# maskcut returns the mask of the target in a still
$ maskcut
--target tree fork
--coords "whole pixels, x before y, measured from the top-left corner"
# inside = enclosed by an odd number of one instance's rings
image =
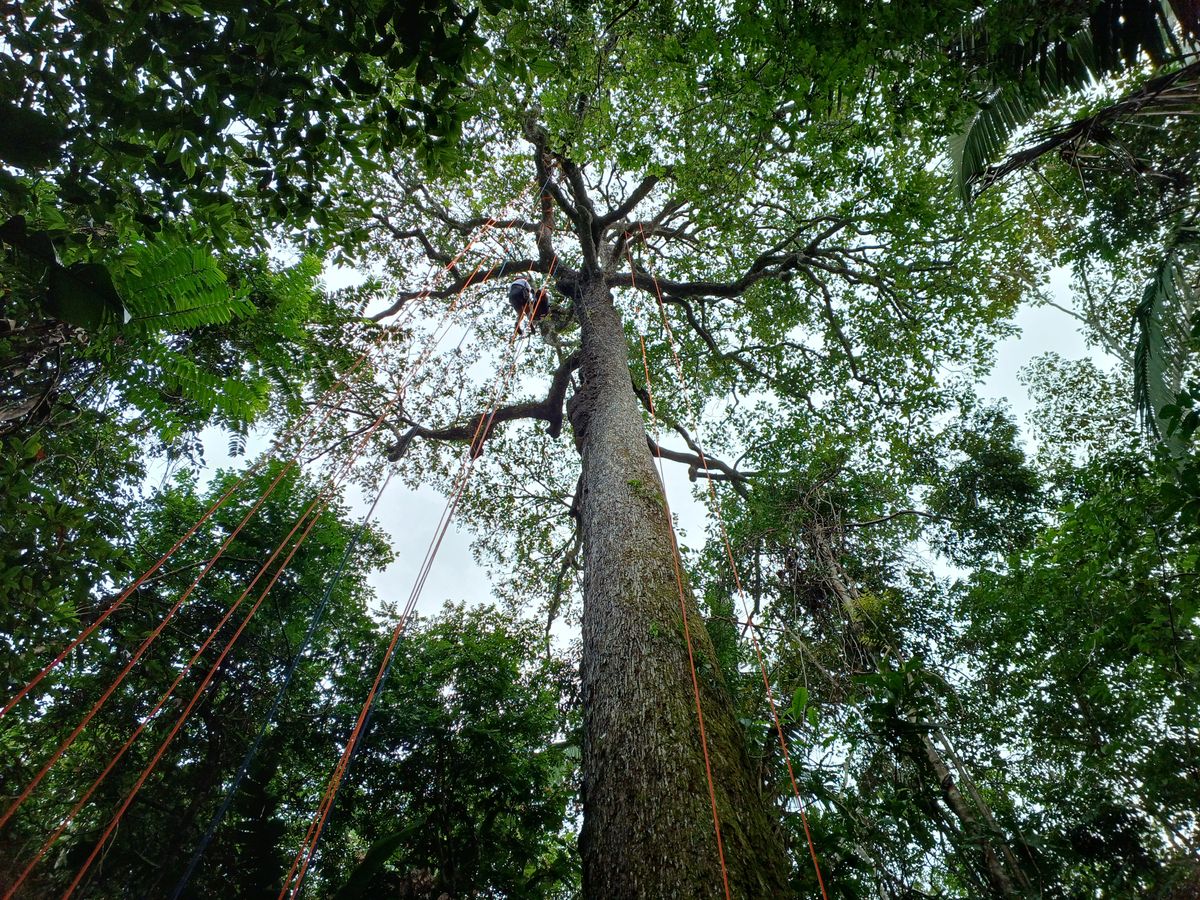
[[[579,276],[575,307],[582,327],[581,387],[567,406],[582,461],[581,517],[584,572],[583,655],[581,673],[584,715],[582,860],[584,897],[605,899],[722,897],[723,889],[673,559],[674,550],[662,487],[649,450],[640,406],[631,386],[627,340],[602,273],[587,269]],[[712,646],[689,587],[685,583],[685,602],[699,681],[730,886],[734,898],[767,898],[787,895],[787,862],[780,838],[756,780]]]

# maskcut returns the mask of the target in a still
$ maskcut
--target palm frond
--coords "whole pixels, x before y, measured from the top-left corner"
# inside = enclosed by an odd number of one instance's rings
[[[1029,38],[990,46],[992,27],[987,17],[965,32],[952,50],[983,73],[977,107],[949,142],[956,188],[965,203],[970,201],[973,187],[985,176],[990,165],[1007,150],[1013,134],[1056,98],[1089,85],[1108,74],[1142,63],[1146,57],[1159,64],[1178,51],[1179,42],[1190,33],[1184,25],[1177,36],[1169,30],[1169,23],[1178,23],[1167,0],[1101,0],[1086,18],[1081,17],[1068,28],[1035,28]]]
[[[1176,401],[1189,361],[1192,324],[1200,305],[1200,293],[1188,279],[1176,246],[1171,246],[1144,292],[1134,312],[1133,329],[1136,340],[1134,356],[1134,392],[1136,409],[1143,427],[1152,438],[1166,441],[1172,452],[1178,453],[1184,449],[1177,434],[1165,435],[1158,421],[1163,409]]]

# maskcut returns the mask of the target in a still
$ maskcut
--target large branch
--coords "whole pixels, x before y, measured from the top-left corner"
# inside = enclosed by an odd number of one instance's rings
[[[660,181],[660,176],[652,175],[647,177],[633,190],[625,201],[607,214],[597,217],[596,226],[600,233],[610,225],[629,215],[649,194]]]
[[[688,478],[694,482],[701,476],[714,481],[727,481],[742,498],[747,500],[749,495],[745,485],[748,481],[747,476],[734,470],[726,464],[708,457],[671,450],[656,443],[648,434],[647,443],[652,455],[688,465]]]
[[[507,261],[484,271],[476,271],[467,276],[457,278],[451,285],[438,289],[400,292],[392,305],[370,317],[377,322],[396,313],[408,302],[422,298],[443,299],[456,296],[471,286],[503,278],[517,272],[531,271],[549,275],[550,262],[529,259]]]
[[[598,266],[597,244],[594,229],[596,214],[579,169],[570,159],[560,154],[555,154],[550,148],[548,135],[544,128],[531,118],[526,118],[523,127],[526,138],[533,145],[535,168],[544,193],[549,194],[572,222],[579,241],[585,268]],[[556,160],[571,186],[574,202],[565,195],[553,178],[551,160]]]
[[[727,481],[743,499],[748,499],[747,484],[754,473],[743,473],[704,452],[701,447],[681,425],[668,419],[655,410],[648,391],[635,383],[632,389],[646,409],[680,435],[693,453],[685,453],[661,447],[650,435],[646,436],[649,448],[655,456],[688,465],[689,479],[694,482],[700,475],[715,481]]]
[[[414,439],[419,437],[431,440],[470,442],[472,457],[482,456],[484,445],[497,426],[505,422],[523,419],[540,419],[548,423],[548,434],[555,438],[561,433],[565,397],[572,373],[580,365],[580,353],[577,351],[563,360],[553,377],[547,396],[542,401],[526,401],[499,408],[493,413],[480,413],[465,422],[440,428],[430,428],[419,425],[412,425],[389,451],[388,459],[394,462],[403,456]]]
[[[490,229],[517,230],[536,235],[540,224],[515,217],[501,220],[494,216],[478,216],[466,219],[455,218],[450,212],[432,200],[426,188],[422,187],[411,196],[413,204],[417,209],[465,236],[473,235],[477,230],[486,226]],[[422,202],[417,193],[423,196],[426,202]]]
[[[836,219],[829,226],[812,236],[800,247],[799,243],[804,229],[796,229],[758,256],[737,280],[724,282],[708,281],[680,282],[655,278],[649,273],[635,267],[633,271],[613,274],[606,279],[609,286],[632,286],[651,293],[658,291],[681,298],[705,296],[728,298],[740,296],[755,283],[766,278],[779,278],[806,265],[814,255],[818,253],[823,242],[850,224],[849,219]]]

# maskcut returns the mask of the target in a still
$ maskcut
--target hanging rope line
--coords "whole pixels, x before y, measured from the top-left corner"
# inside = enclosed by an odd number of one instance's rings
[[[353,458],[342,469],[335,478],[331,478],[303,512],[293,527],[258,571],[250,583],[211,631],[202,645],[189,659],[170,686],[71,810],[53,834],[48,838],[5,896],[5,900],[12,896],[103,782],[166,703],[175,690],[232,617],[253,588],[274,562],[307,519],[308,525],[277,570],[197,689],[192,699],[126,799],[95,851],[102,845],[185,721],[226,656],[277,580],[316,523],[332,495],[331,490],[337,487],[353,465]],[[90,866],[94,853],[84,867]],[[359,452],[365,445],[365,440],[360,443]]]
[[[164,697],[160,701],[148,716],[143,721],[131,737],[121,749],[114,759],[89,789],[68,815],[68,816],[47,842],[43,846],[35,858],[29,865],[23,873],[18,881],[9,891],[5,896],[8,897],[12,896],[16,889],[24,880],[57,839],[62,833],[73,818],[86,803],[100,783],[112,769],[144,729],[158,712],[185,675],[187,670],[191,667],[199,656],[207,647],[215,637],[217,632],[226,623],[233,612],[253,587],[253,586],[261,576],[265,570],[265,565],[264,569],[260,570],[259,574],[255,576],[255,579],[227,614],[218,627],[205,643],[202,647],[188,664]],[[440,329],[440,334],[435,332],[426,343],[424,351],[408,372],[399,389],[397,395],[380,416],[367,431],[355,452],[353,457],[344,470],[344,472],[348,472],[353,463],[353,461],[361,451],[371,436],[381,423],[391,409],[402,400],[405,390],[413,377],[423,364],[428,359],[436,345],[444,335],[445,329],[444,327]],[[238,637],[250,618],[257,609],[282,571],[282,567],[271,581],[263,595],[255,604],[240,628],[222,654],[220,659],[222,660]],[[443,318],[443,324],[448,322],[450,313],[452,313],[458,304],[458,302],[466,288],[470,286],[481,265],[479,265],[457,293],[454,299],[447,310]],[[6,819],[15,809],[29,794],[50,766],[48,764],[36,780],[35,778],[35,783],[26,789],[22,797],[6,815]],[[168,739],[159,750],[165,752],[166,746],[182,726],[187,714],[194,705],[194,703],[189,705],[188,710],[178,723],[176,727],[168,737]],[[121,815],[132,801],[132,794],[136,794],[142,783],[145,783],[143,778],[134,789],[126,803],[118,813],[113,823],[114,828]],[[289,554],[283,565],[285,567],[298,548],[315,522],[314,520],[309,526],[305,533],[297,544]],[[272,560],[276,557],[286,542],[296,530],[299,526],[301,522],[297,522],[297,524],[285,539],[284,544],[281,544],[279,549],[276,553],[272,555]],[[442,271],[449,271],[463,255],[461,252],[450,264],[445,267]],[[491,227],[494,223],[496,219],[492,218],[486,223],[481,233]],[[200,689],[201,693],[204,687],[215,673],[215,667]],[[148,769],[152,770],[153,766],[161,756],[161,752],[152,761]],[[107,839],[107,835],[111,833],[111,828],[106,833],[106,837],[102,839],[97,848]],[[65,750],[64,746],[57,754],[54,759],[56,760]],[[105,699],[115,690],[116,684],[107,693]],[[423,292],[423,296],[427,296],[432,286]],[[75,737],[82,730],[82,726],[75,731]],[[255,509],[265,500],[265,496],[256,505]],[[160,634],[162,626],[155,632]],[[478,239],[478,235],[477,238],[472,240],[471,245]],[[199,694],[192,700],[198,700]],[[150,772],[143,773],[148,777]],[[83,878],[83,873],[81,873],[79,878]],[[322,421],[327,421],[329,414],[327,413],[326,420]],[[267,567],[272,561],[268,560]],[[91,860],[86,864],[90,866]],[[232,494],[232,490],[226,494]],[[242,525],[246,524],[244,519]],[[227,540],[225,546],[230,542]],[[280,480],[277,477],[276,483]],[[300,520],[303,521],[303,515]],[[92,713],[94,716],[95,709]],[[282,478],[282,474],[278,477]],[[51,764],[55,761],[51,760]],[[300,451],[297,451],[298,456]],[[276,443],[283,443],[281,441]],[[310,511],[312,507],[310,504]],[[218,666],[220,661],[218,659]],[[90,721],[90,714],[88,720]],[[92,858],[94,860],[94,853]],[[304,514],[307,515],[308,511]],[[319,425],[317,431],[319,431]],[[76,882],[77,885],[79,879]]]
[[[346,566],[356,550],[394,473],[391,469],[374,497],[327,585],[324,593],[314,612],[304,636],[286,670],[281,684],[253,742],[244,755],[234,779],[226,791],[221,804],[209,822],[184,871],[171,894],[171,900],[178,900],[186,888],[247,775],[267,734],[275,720],[294,675],[321,623],[332,595],[344,572]]]
[[[291,898],[298,898],[338,792],[373,714],[375,702],[381,691],[395,658],[395,650],[408,622],[411,618],[475,464],[477,443],[488,434],[503,396],[516,372],[527,341],[518,342],[508,374],[499,385],[495,385],[487,417],[481,416],[460,465],[460,470],[420,567],[408,600],[392,633],[380,667],[354,726],[327,785],[317,810],[281,888],[280,900],[291,890]],[[528,307],[520,314],[508,341],[510,347],[519,334]],[[556,254],[542,283],[551,279],[557,263]]]
[[[390,671],[396,647],[413,612],[474,467],[476,443],[487,435],[505,391],[517,371],[522,352],[528,341],[517,342],[512,362],[505,377],[494,383],[488,416],[480,416],[473,436],[466,449],[451,493],[427,550],[405,607],[392,633],[379,668],[342,753],[328,782],[320,803],[299,850],[284,880],[278,900],[289,894],[293,900],[298,897],[338,792],[373,711],[375,702]],[[508,342],[511,347],[516,340],[527,309],[520,314]],[[557,260],[556,256],[549,269],[552,274]]]
[[[800,795],[787,740],[784,733],[757,630],[735,558],[720,502],[712,479],[708,477],[707,482],[710,506],[717,521],[735,585],[749,627],[749,631],[763,679],[773,721],[787,769],[792,790],[797,803],[810,855],[822,897],[829,900],[806,813],[805,804]],[[692,425],[701,466],[708,467],[699,426],[699,419],[692,401],[674,333],[667,316],[660,286],[652,270],[648,270],[654,286],[658,310],[671,353],[675,370],[683,395],[687,412]],[[647,384],[649,385],[648,365],[643,344],[643,360],[647,368]],[[648,248],[644,231],[639,223],[639,231]],[[630,265],[633,272],[633,260],[630,256]]]
[[[250,520],[290,470],[294,467],[299,456],[319,432],[319,428],[337,411],[331,406],[319,426],[304,442],[289,462],[279,471],[266,490],[223,541],[214,555],[205,563],[200,572],[170,607],[160,622],[141,643],[113,680],[72,731],[57,747],[26,787],[0,818],[0,829],[4,826],[32,793],[57,761],[61,758],[109,699],[171,621],[207,573],[213,568]]]
[[[228,643],[204,677],[189,702],[143,770],[62,897],[69,898],[82,881],[99,854],[117,827],[123,815],[151,774],[216,675],[229,652],[239,639],[245,628],[291,560],[318,521],[325,508],[324,502],[310,518],[308,524],[251,608]]]
[[[666,490],[666,483],[662,457],[658,456],[659,477],[663,493],[663,505],[672,552],[674,574],[677,585],[685,640],[687,649],[700,737],[723,886],[727,900],[731,900],[732,896],[725,857],[713,775],[702,708],[698,676],[695,661],[681,567],[681,558]],[[658,425],[644,339],[639,335],[653,430],[658,444]]]
[[[295,436],[306,421],[337,391],[346,384],[348,378],[359,369],[379,343],[388,330],[381,330],[373,342],[330,387],[325,390],[315,403],[274,442],[267,452],[210,506],[202,515],[164,554],[133,582],[91,623],[12,697],[0,711],[0,718],[7,714],[77,647],[89,638],[128,598],[172,557],[176,551],[200,529],[232,495],[274,456],[277,451]],[[431,294],[438,280],[456,267],[458,263],[496,224],[497,218],[492,216],[468,241],[459,253],[444,266],[437,270],[413,303],[405,305],[412,310]],[[518,196],[518,204],[529,192],[532,182]]]
[[[229,487],[175,543],[165,553],[131,584],[90,624],[11,698],[0,711],[0,718],[8,713],[77,647],[85,641],[114,613],[120,608],[129,597],[170,559],[178,549],[200,529],[232,495],[274,456],[277,451],[295,436],[303,425],[332,393],[340,388],[346,381],[368,358],[369,351],[361,354],[347,371],[340,376],[336,383],[325,391],[315,404],[298,419],[233,485]]]
[[[237,607],[248,594],[254,584],[307,518],[309,522],[294,545],[200,684],[186,707],[135,783],[64,896],[68,898],[81,881],[104,845],[115,830],[121,818],[196,705],[222,663],[278,579],[313,528],[336,490],[350,471],[372,436],[393,409],[402,401],[408,382],[417,367],[413,366],[395,395],[361,438],[350,457],[337,474],[329,479],[319,495],[313,500],[289,533],[251,583],[193,658],[194,662],[224,625]],[[139,728],[140,732],[150,720],[146,720]],[[182,677],[182,673],[170,690],[178,684]],[[158,708],[167,700],[165,695]],[[104,774],[112,769],[113,762]]]
[[[119,598],[95,621],[13,698],[0,714],[9,711],[76,647],[85,640],[142,584],[169,559],[171,555],[207,521],[236,490],[270,459],[273,454],[299,432],[300,427],[306,422],[329,395],[347,380],[349,376],[365,362],[374,347],[369,347],[352,365],[350,369],[339,378],[305,414],[293,424],[287,433],[276,440],[268,452],[215,502],[197,522],[151,568],[125,590]],[[61,744],[17,800],[4,814],[0,822],[1,827],[28,797],[52,766],[65,752],[119,685],[155,639],[163,630],[202,577],[210,570],[225,550],[294,464],[303,451],[321,430],[334,411],[332,405],[324,404],[327,410],[325,416],[297,451],[295,455],[233,532],[223,543],[217,554],[207,562],[201,574],[189,587],[148,639],[144,642],[113,683],[67,740]],[[150,724],[190,669],[208,647],[286,544],[315,505],[315,500],[254,579],[226,614],[213,632],[181,672],[166,694],[143,720],[130,738],[57,829],[5,896],[10,898],[48,850],[87,802],[98,786],[117,764],[148,724]],[[266,596],[316,523],[315,517],[301,536],[250,611],[198,689],[191,702],[139,779],[84,866],[67,892],[67,896],[78,886],[101,848],[111,834],[122,816],[183,724],[220,665]],[[404,394],[404,390],[417,370],[427,361],[436,345],[444,335],[445,327],[430,337],[423,352],[410,370],[395,398],[367,431],[343,473],[348,472],[355,459],[392,407],[400,402]],[[427,288],[415,299],[419,300],[429,297],[438,276],[452,270],[465,255],[496,224],[496,217],[491,217],[459,253],[437,272]],[[480,262],[456,294],[442,323],[447,323],[449,315],[457,307],[464,292],[471,285],[482,266]],[[328,501],[327,499],[316,514],[318,518]],[[400,323],[398,318],[388,329],[398,327]],[[484,277],[488,278],[495,269],[494,264]],[[503,261],[500,268],[502,272],[508,261]],[[409,309],[414,309],[417,304],[409,304]],[[528,193],[528,186],[522,193]],[[340,483],[340,476],[336,481]]]
[[[201,581],[222,557],[224,553],[297,462],[305,450],[337,410],[330,405],[322,419],[268,486],[264,492],[225,539],[212,558],[207,561],[198,574],[169,609],[160,622],[143,641],[112,682],[71,733],[58,746],[47,761],[17,798],[0,817],[0,829],[4,826],[31,794],[56,762],[62,757],[164,630]],[[406,374],[400,390],[406,389],[408,384],[428,359],[430,354],[445,332],[428,346],[429,353],[422,354]],[[463,287],[464,292],[478,271],[478,265]],[[443,318],[447,320],[455,305],[453,302]],[[378,426],[378,421],[369,429],[372,433]]]

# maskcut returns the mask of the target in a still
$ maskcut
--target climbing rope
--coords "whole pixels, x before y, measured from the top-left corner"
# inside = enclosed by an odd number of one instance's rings
[[[193,581],[157,627],[138,649],[118,676],[71,734],[55,751],[33,780],[0,819],[0,826],[6,823],[42,780],[52,766],[65,752],[110,697],[153,642],[158,637],[201,579],[211,569],[233,540],[286,474],[295,464],[303,451],[321,430],[333,412],[332,405],[322,402],[366,361],[373,347],[366,350],[338,380],[335,384],[329,388],[307,413],[293,424],[286,434],[277,439],[266,454],[216,501],[188,531],[148,570],[126,589],[118,599],[105,610],[101,617],[82,633],[11,700],[0,713],[8,712],[60,663],[72,650],[88,638],[108,616],[112,615],[127,598],[171,557],[235,492],[283,446],[299,433],[301,427],[321,405],[326,408],[326,415],[303,443],[292,458],[231,534],[227,537],[214,557],[207,561],[199,577]],[[185,675],[208,647],[273,561],[299,527],[305,516],[300,519],[284,541],[228,612],[214,631],[180,673],[175,682],[159,702],[143,720],[130,738],[61,824],[5,896],[10,898],[16,890],[90,798],[101,781],[108,775],[148,724],[153,720]],[[219,666],[267,595],[282,571],[288,564],[317,521],[314,517],[252,608],[222,653],[179,720],[152,760],[116,815],[67,893],[69,895],[85,876],[97,853],[111,834],[120,819],[180,728]],[[415,373],[428,359],[437,343],[444,334],[444,327],[440,333],[432,336],[424,351],[410,370],[395,399],[368,430],[351,460],[344,471],[348,471],[357,455],[391,408],[402,399],[404,389]],[[439,271],[439,275],[452,270],[466,254],[496,223],[496,218],[492,216],[468,243],[466,247]],[[456,295],[447,312],[447,319],[457,306],[464,292],[473,282],[483,263],[477,265]],[[417,299],[427,297],[432,291],[435,278]],[[493,265],[483,277],[488,279],[497,266]],[[323,503],[316,514],[318,518],[324,507]],[[486,424],[490,427],[494,409]],[[438,545],[445,532],[444,527],[439,536]],[[407,309],[415,309],[417,304],[410,304]],[[311,504],[305,515],[314,508]],[[501,272],[507,263],[501,263]],[[398,326],[398,322],[388,328]]]
[[[340,756],[328,782],[317,810],[282,885],[279,900],[290,894],[293,899],[298,897],[338,792],[369,721],[376,701],[389,674],[397,645],[412,615],[475,464],[477,443],[487,436],[500,402],[517,370],[523,349],[529,341],[518,342],[507,374],[494,383],[488,414],[479,416],[475,431],[465,451],[456,480],[429,545],[405,607],[393,630],[378,671]],[[515,342],[525,314],[523,310],[509,339],[509,347]],[[550,266],[552,272],[557,259]]]
[[[222,628],[307,517],[309,522],[294,545],[196,690],[188,704],[137,780],[64,896],[68,898],[81,881],[137,794],[196,705],[222,663],[286,567],[315,525],[335,491],[349,473],[370,439],[386,418],[402,400],[407,386],[418,367],[414,365],[393,397],[366,431],[339,472],[330,478],[321,492],[309,505],[292,529],[218,625],[185,669],[190,667]],[[156,713],[184,676],[182,672],[155,708]],[[149,723],[148,719],[140,725],[133,738]],[[132,738],[122,750],[122,754],[132,743]],[[98,784],[98,780],[89,791],[89,796]],[[101,777],[115,765],[115,760]],[[61,833],[62,825],[54,837]]]
[[[306,520],[307,525],[206,675],[190,701],[128,795],[65,897],[70,895],[136,795],[188,717],[211,680],[247,625],[312,529],[332,497],[332,493],[341,484],[373,433],[373,429],[362,438],[351,457],[336,475],[330,478],[268,559],[259,569],[250,583],[211,631],[202,645],[185,664],[171,685],[67,815],[53,834],[47,839],[5,896],[5,900],[12,896],[69,825],[100,785],[162,708],[190,670],[216,638],[254,587],[271,566]],[[376,429],[390,411],[390,404],[375,422]]]
[[[56,762],[63,756],[165,629],[199,584],[218,562],[228,548],[273,492],[337,410],[334,406],[328,405],[324,416],[232,531],[228,534],[215,553],[168,610],[159,623],[141,643],[110,684],[73,730],[56,748],[30,782],[0,817],[0,829],[6,824],[42,781]],[[426,342],[426,350],[408,370],[400,390],[404,390],[429,357],[444,334],[444,329],[441,334]],[[482,264],[475,268],[443,316],[442,321],[447,322],[463,293],[469,287]],[[398,404],[402,398],[402,393],[392,405]],[[227,499],[232,489],[222,496]],[[237,484],[245,483],[246,475]],[[371,431],[379,426],[376,422]]]
[[[811,858],[822,897],[829,900],[806,813],[805,805],[800,795],[787,740],[784,733],[763,653],[731,544],[721,505],[712,478],[707,478],[710,506],[717,521],[737,592],[745,614],[752,642],[760,668],[773,720],[797,805]],[[697,453],[703,466],[708,467],[699,429],[699,420],[692,402],[673,330],[667,316],[660,286],[653,271],[649,271],[654,287],[658,310],[668,342],[679,383],[683,389],[684,402],[696,437]],[[643,360],[647,368],[647,384],[649,385],[648,365],[643,344]],[[646,237],[640,223],[639,230],[645,243]],[[632,256],[629,256],[631,271],[634,272]]]
[[[313,405],[285,431],[259,459],[203,513],[199,519],[154,563],[128,586],[107,608],[0,708],[0,719],[9,712],[60,664],[76,648],[85,641],[112,615],[120,609],[129,597],[171,558],[229,499],[244,484],[296,435],[304,424],[337,391],[346,385],[348,378],[361,367],[386,334],[396,326],[389,326],[389,330],[380,330],[373,343],[354,360],[348,370],[326,389]],[[434,276],[413,302],[405,305],[411,310],[430,295],[438,279],[454,269],[458,262],[496,225],[497,217],[490,217],[459,253],[444,266],[436,270]],[[524,197],[530,189],[528,184],[519,196]],[[11,810],[0,823],[0,828],[11,814]]]
[[[659,476],[663,494],[663,505],[671,547],[675,579],[677,584],[685,641],[687,649],[700,737],[724,891],[727,900],[732,898],[721,832],[720,821],[701,701],[698,675],[695,661],[681,567],[681,558],[666,490],[666,483],[662,457],[658,455]],[[639,335],[643,363],[653,429],[658,443],[658,427],[648,362],[644,339]]]
[[[88,800],[99,784],[108,774],[144,729],[157,713],[183,677],[186,672],[194,663],[204,651],[220,629],[226,623],[233,612],[253,587],[262,573],[261,570],[241,598],[237,601],[218,627],[206,642],[181,673],[179,677],[159,703],[143,721],[135,732],[118,753],[117,757],[113,760],[96,781],[76,805],[59,828],[43,846],[35,858],[22,874],[17,883],[13,885],[5,896],[7,897],[11,896],[45,854],[54,842],[61,834],[65,828]],[[427,342],[425,350],[418,359],[416,363],[411,367],[399,391],[395,400],[389,405],[363,437],[358,449],[355,451],[355,458],[369,439],[372,433],[376,430],[388,413],[400,400],[403,396],[403,392],[409,382],[424,362],[427,361],[434,347],[444,333],[444,328],[441,335],[437,335],[431,336],[431,340]],[[112,693],[116,688],[117,684],[113,684],[109,689],[96,707],[91,710],[79,727],[75,730],[70,738],[58,749],[48,764],[44,767],[31,785],[26,789],[18,800],[5,814],[4,821],[6,821],[16,809],[29,795],[54,762],[65,752],[66,748],[82,730],[91,719],[100,706]],[[171,552],[181,546],[184,540],[196,531],[205,520],[212,515],[224,500],[228,498],[239,485],[247,479],[253,470],[243,476],[242,479],[225,493],[220,501],[212,507],[206,515],[182,538],[176,543]],[[221,659],[227,654],[251,617],[267,594],[282,570],[282,566],[279,573],[278,571],[275,576],[271,581],[263,595],[256,603],[239,629],[222,654]],[[193,702],[173,730],[148,768],[144,774],[147,778],[154,765],[165,750],[166,746],[178,731],[186,718],[187,714],[194,705]],[[463,285],[457,294],[446,313],[444,320],[448,320],[450,313],[453,311],[466,288],[469,287],[478,271],[481,266],[477,266],[472,274]],[[138,783],[124,805],[113,820],[112,827],[114,827],[121,815],[132,801],[133,796],[144,782],[144,777]],[[289,554],[283,565],[285,567],[298,548],[315,522],[315,519],[305,531],[300,540]],[[226,541],[222,546],[221,551],[222,552],[245,524],[248,519],[247,516],[238,527],[238,528]],[[153,568],[145,575],[126,592],[126,596],[131,593],[142,582],[155,570]],[[445,267],[441,270],[442,272],[449,271],[466,252],[461,253]],[[28,693],[36,683],[36,681],[27,686],[20,696],[14,698],[13,703],[8,708],[20,700],[22,696]],[[327,421],[332,410],[330,409],[322,423],[318,425],[313,434],[319,433],[325,421]],[[312,438],[310,435],[309,441],[306,441],[288,466],[289,469],[304,448]],[[136,656],[138,659],[149,645],[149,641],[145,641]],[[492,218],[487,222],[481,232],[486,232],[494,223],[496,219]],[[165,620],[152,635],[151,640],[159,634],[166,625]],[[120,678],[127,674],[133,663],[136,663],[137,659],[135,657],[122,673]],[[267,493],[260,499],[251,512],[253,514],[266,498]],[[89,634],[85,633],[78,638],[72,646],[76,646],[86,638]],[[299,521],[296,526],[280,546],[280,550],[299,526]],[[280,446],[289,438],[286,436],[276,441],[276,447]],[[283,471],[272,484],[272,489],[284,475],[287,469]],[[368,354],[364,353],[362,357],[355,363],[355,368],[363,362]],[[111,833],[111,827],[106,835],[97,846],[97,850]],[[197,700],[204,687],[209,679],[202,685],[193,701]],[[216,558],[214,557],[205,568],[205,573],[210,569]],[[422,296],[428,296],[432,288],[432,284],[423,292]],[[173,614],[178,608],[185,596],[172,610],[168,617]],[[170,554],[169,552],[163,559],[159,561],[155,568],[163,563]],[[94,858],[94,853],[85,866],[85,870],[91,863]],[[47,673],[53,665],[46,668],[43,672],[41,678]],[[479,235],[468,244],[468,249],[477,240]],[[61,656],[59,661],[72,649],[68,648]],[[106,615],[114,611],[116,604],[107,611]],[[77,877],[75,884],[82,878],[84,873],[82,871],[78,879]],[[352,458],[345,471],[348,471],[353,462]],[[256,467],[260,467],[266,460],[261,460]],[[187,592],[190,593],[191,589],[195,587],[195,581]],[[343,375],[341,380],[345,380],[349,373]],[[292,433],[294,433],[299,423],[293,427]],[[210,678],[215,672],[215,666],[210,674]],[[272,556],[272,561],[278,554],[278,552]],[[271,560],[269,560],[266,566],[270,565]],[[305,518],[302,515],[301,522]]]
[[[391,469],[382,483],[328,583],[303,637],[286,670],[281,684],[254,740],[242,758],[236,775],[226,791],[221,804],[210,820],[184,871],[171,894],[171,900],[177,900],[182,895],[247,775],[267,734],[275,720],[294,675],[321,623],[334,590],[339,582],[349,561],[355,552],[394,473]]]
[[[294,437],[302,426],[334,391],[340,388],[345,382],[368,358],[369,351],[360,355],[346,372],[322,395],[315,404],[290,426],[255,463],[206,510],[202,515],[164,554],[133,582],[91,623],[46,665],[8,701],[0,711],[0,718],[8,713],[77,647],[85,641],[113,614],[120,608],[129,597],[170,559],[178,549],[202,527],[232,495],[272,458],[279,449]]]

